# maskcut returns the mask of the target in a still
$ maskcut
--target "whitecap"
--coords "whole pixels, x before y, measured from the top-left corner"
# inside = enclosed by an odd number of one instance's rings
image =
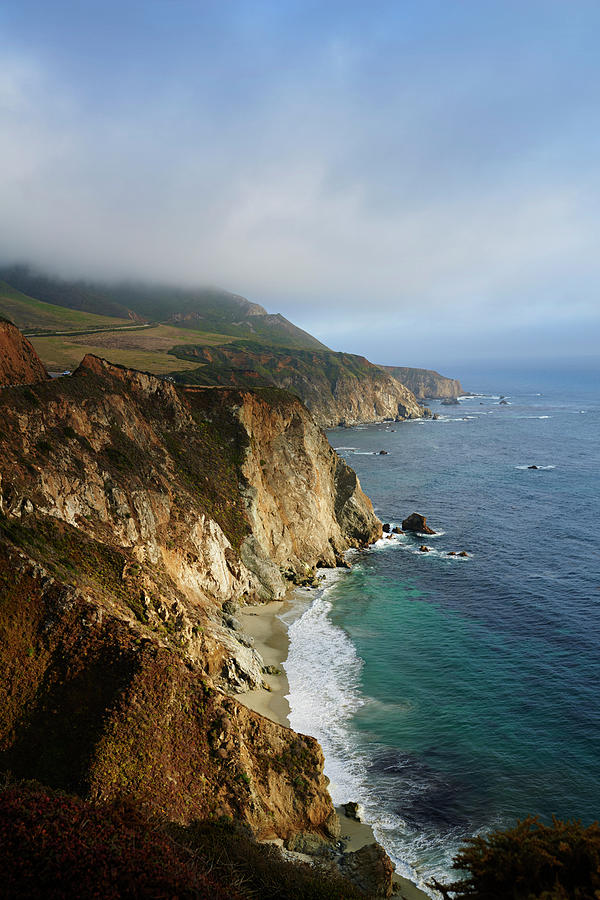
[[[532,469],[531,471],[540,470],[549,470],[557,467],[554,465],[536,465],[536,469],[533,470],[531,464],[525,465],[519,465],[515,466],[516,469],[523,470],[527,470]]]

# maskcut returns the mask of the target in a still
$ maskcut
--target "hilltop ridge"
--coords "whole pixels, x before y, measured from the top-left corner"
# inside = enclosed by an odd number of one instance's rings
[[[324,348],[323,344],[307,332],[297,327],[280,314],[270,314],[261,306],[241,296],[219,288],[207,287],[189,288],[165,284],[148,284],[141,282],[107,282],[67,279],[42,274],[27,266],[14,265],[0,268],[0,281],[29,298],[57,306],[86,313],[140,322],[161,322],[178,327],[253,339],[282,346],[304,348]]]

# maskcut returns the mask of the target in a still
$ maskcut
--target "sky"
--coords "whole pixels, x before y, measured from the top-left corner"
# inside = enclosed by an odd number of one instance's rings
[[[391,2],[264,0],[101,0],[3,0],[0,17],[0,261],[27,261],[42,269],[70,276],[143,278],[191,285],[216,284],[283,314],[333,348],[360,353],[379,363],[455,369],[465,363],[597,360],[600,331],[600,4],[595,0],[395,0]]]

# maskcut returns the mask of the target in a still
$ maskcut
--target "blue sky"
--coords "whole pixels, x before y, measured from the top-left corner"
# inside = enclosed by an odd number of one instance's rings
[[[464,0],[392,2],[190,2],[186,0],[77,2],[6,0],[0,9],[0,253],[70,274],[114,277],[137,276],[194,284],[214,282],[283,313],[335,348],[364,353],[378,362],[455,368],[465,361],[588,358],[597,355],[600,318],[600,190],[600,4],[568,0]]]

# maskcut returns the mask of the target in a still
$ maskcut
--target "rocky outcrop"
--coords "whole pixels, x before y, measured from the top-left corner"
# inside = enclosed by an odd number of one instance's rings
[[[389,858],[381,846],[377,842],[364,846],[358,850],[344,855],[340,868],[341,872],[369,895],[377,897],[390,897],[393,892],[393,883],[394,867]]]
[[[47,380],[49,377],[40,359],[32,345],[13,324],[4,319],[0,319],[0,388],[8,385],[31,384]]]
[[[409,389],[410,389],[418,400],[456,398],[465,393],[458,380],[446,377],[432,370],[408,367],[388,366],[382,366],[385,370]]]
[[[412,513],[402,521],[402,530],[407,531],[432,535],[437,533],[426,524],[426,517],[418,513]]]
[[[322,427],[417,418],[430,414],[417,401],[411,391],[382,369],[360,356],[324,350],[286,350],[263,346],[250,342],[237,342],[220,347],[186,346],[175,347],[171,352],[178,357],[203,363],[200,369],[172,375],[178,383],[217,384],[256,384],[258,380],[287,390],[299,397]]]
[[[361,546],[381,536],[381,526],[351,469],[336,455],[302,403],[283,391],[179,388],[169,382],[88,356],[72,377],[0,391],[0,582],[3,586],[0,706],[0,765],[18,775],[93,797],[114,798],[125,796],[156,808],[178,822],[224,815],[247,821],[259,836],[287,838],[296,833],[327,834],[332,813],[318,743],[271,722],[240,705],[230,694],[262,683],[262,659],[239,631],[230,611],[236,606],[283,595],[291,578],[319,565],[335,565],[347,548]]]

